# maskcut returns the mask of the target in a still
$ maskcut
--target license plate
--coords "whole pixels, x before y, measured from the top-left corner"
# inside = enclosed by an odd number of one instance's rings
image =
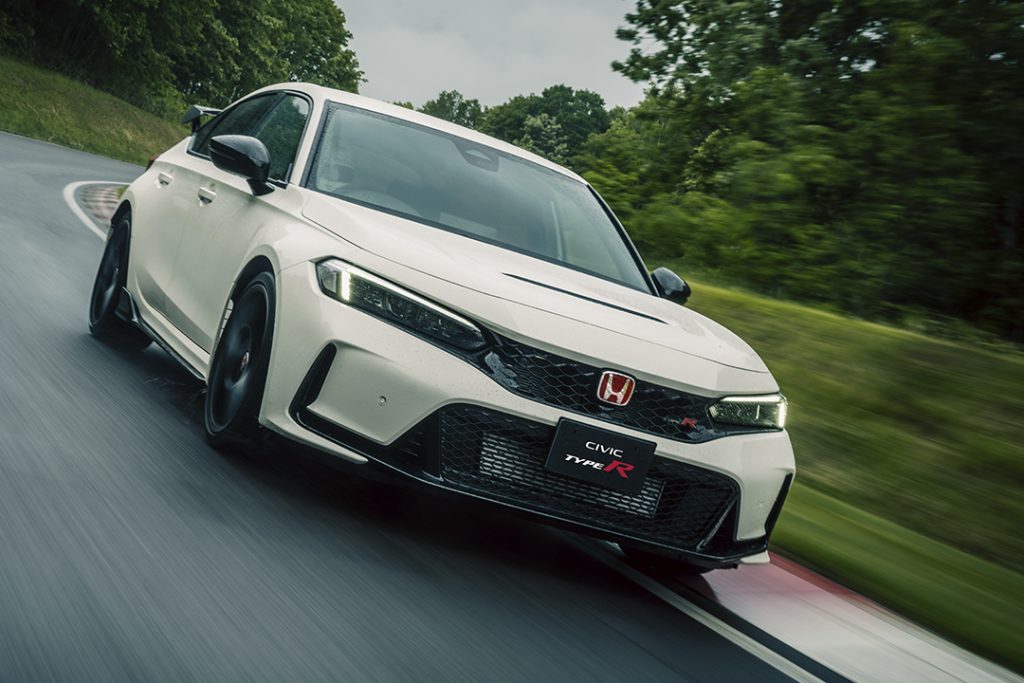
[[[545,466],[549,471],[630,494],[636,494],[640,492],[654,455],[656,444],[561,418],[558,424]]]

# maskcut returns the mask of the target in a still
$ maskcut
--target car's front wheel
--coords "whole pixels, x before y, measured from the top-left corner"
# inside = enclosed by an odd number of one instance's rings
[[[98,338],[112,345],[122,348],[140,350],[146,348],[151,342],[150,338],[130,322],[117,316],[117,309],[127,278],[131,225],[130,214],[124,214],[110,231],[96,276],[90,300],[89,317],[90,332]]]
[[[244,287],[236,298],[215,353],[208,379],[204,410],[206,431],[209,442],[215,446],[241,448],[255,446],[260,432],[258,417],[268,370],[274,323],[275,282],[272,276],[266,272],[255,275]]]

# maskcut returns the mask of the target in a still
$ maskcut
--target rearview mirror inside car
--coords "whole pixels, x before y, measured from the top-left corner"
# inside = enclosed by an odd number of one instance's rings
[[[220,135],[212,138],[209,146],[211,160],[216,167],[227,172],[241,176],[246,179],[254,195],[259,196],[270,193],[275,188],[268,182],[270,158],[268,150],[262,142],[254,137],[239,135]]]
[[[670,269],[664,267],[660,267],[651,273],[657,292],[659,296],[681,304],[685,304],[691,294],[691,288],[684,280]]]

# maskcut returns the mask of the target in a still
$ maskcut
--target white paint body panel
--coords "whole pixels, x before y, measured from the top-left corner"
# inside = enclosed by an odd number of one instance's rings
[[[657,454],[721,472],[735,479],[741,488],[738,540],[763,537],[766,518],[785,478],[794,472],[793,452],[786,432],[730,436],[697,445],[656,437],[534,402],[511,392],[465,361],[404,331],[322,295],[316,282],[314,262],[329,257],[338,257],[415,292],[508,337],[581,362],[624,370],[640,379],[710,397],[774,392],[779,389],[761,359],[737,336],[698,313],[648,294],[561,266],[340,200],[299,186],[327,98],[433,127],[513,153],[576,179],[574,174],[510,145],[415,112],[353,95],[301,84],[288,84],[269,88],[301,91],[313,99],[311,117],[287,186],[254,198],[244,180],[216,169],[209,160],[188,153],[189,138],[167,151],[123,195],[134,215],[128,287],[147,326],[205,378],[236,279],[247,264],[258,256],[268,260],[275,274],[278,299],[272,357],[259,421],[285,436],[358,463],[366,458],[300,427],[287,410],[316,355],[329,343],[339,351],[319,398],[309,408],[315,414],[381,444],[390,443],[441,406],[452,403],[474,403],[553,426],[562,416],[656,442]],[[201,187],[216,193],[216,200],[204,205],[197,197]]]

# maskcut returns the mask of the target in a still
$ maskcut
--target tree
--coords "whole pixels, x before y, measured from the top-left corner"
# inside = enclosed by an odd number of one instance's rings
[[[1024,165],[1024,3],[995,0],[909,0],[899,3],[812,0],[804,3],[686,0],[639,0],[618,35],[635,46],[615,68],[633,80],[652,84],[651,92],[632,117],[640,158],[607,163],[604,153],[623,158],[612,137],[596,136],[580,160],[595,185],[609,184],[613,198],[635,173],[642,191],[623,194],[643,242],[700,264],[729,269],[729,277],[773,294],[833,302],[867,317],[895,318],[912,309],[957,316],[1024,342],[1024,257],[1021,244],[1024,210],[1019,171]]]
[[[418,111],[468,128],[475,129],[479,126],[483,110],[478,100],[465,98],[462,94],[455,90],[443,91],[434,99],[427,101]]]
[[[78,0],[7,0],[0,10],[0,50],[62,71],[162,115],[179,114],[185,100],[199,100],[222,106],[254,89],[276,82],[304,80],[355,91],[362,77],[354,54],[347,46],[352,35],[346,30],[344,13],[330,0],[212,0],[200,3],[183,0],[107,0],[101,3]]]
[[[590,137],[577,159],[576,166],[583,176],[597,188],[619,218],[626,222],[650,199],[649,186],[641,181],[647,171],[651,161],[645,153],[652,146],[644,138],[646,127],[638,121],[637,110],[621,111],[607,131]]]
[[[523,125],[523,133],[521,137],[513,141],[515,145],[544,157],[558,164],[565,164],[569,148],[567,140],[567,136],[555,118],[544,112],[535,116],[527,116]]]
[[[511,142],[522,137],[524,133],[524,127],[527,117],[542,114],[539,95],[518,95],[511,98],[505,103],[488,108],[482,118],[480,126],[481,131],[498,138]]]
[[[346,26],[345,15],[332,0],[295,0],[283,3],[277,0],[273,4],[281,8],[280,17],[282,24],[275,41],[278,61],[281,65],[282,80],[311,82],[356,93],[362,76],[354,52],[347,47],[352,37]]]
[[[581,152],[584,144],[592,134],[605,132],[610,124],[610,117],[600,96],[588,90],[576,90],[564,85],[556,85],[545,89],[540,96],[535,94],[515,96],[505,103],[487,109],[479,127],[483,132],[513,143],[527,137],[534,141],[541,128],[550,128],[550,121],[537,118],[543,115],[550,118],[558,127],[560,143],[565,145],[564,154],[558,155],[568,163]]]
[[[603,99],[595,92],[581,89],[577,90],[564,85],[555,85],[545,89],[540,96],[539,105],[540,113],[548,115],[555,119],[562,131],[570,155],[575,156],[582,148],[587,139],[593,134],[605,132],[610,124],[610,116],[605,108]]]

